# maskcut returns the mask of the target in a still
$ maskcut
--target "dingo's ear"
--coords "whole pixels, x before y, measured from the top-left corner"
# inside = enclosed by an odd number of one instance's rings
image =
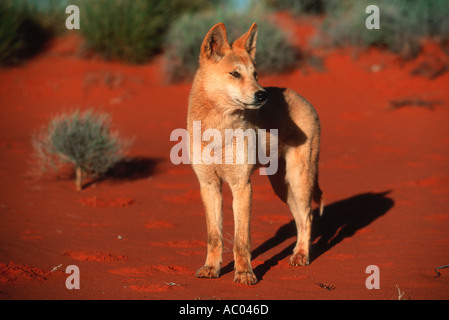
[[[201,48],[200,61],[204,59],[212,59],[215,61],[219,61],[224,55],[226,49],[231,49],[227,41],[226,30],[225,26],[222,22],[212,27],[205,37],[202,44]]]
[[[250,55],[253,60],[255,59],[258,28],[257,24],[253,23],[249,31],[236,40],[233,44],[234,47],[237,47],[245,49]]]

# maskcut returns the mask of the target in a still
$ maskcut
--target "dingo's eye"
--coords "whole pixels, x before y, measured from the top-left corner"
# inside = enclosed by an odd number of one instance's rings
[[[241,74],[239,72],[235,71],[234,71],[229,74],[235,78],[240,78],[241,76]]]

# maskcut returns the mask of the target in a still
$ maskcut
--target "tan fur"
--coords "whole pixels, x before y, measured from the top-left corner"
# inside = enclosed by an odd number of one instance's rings
[[[295,220],[298,232],[297,243],[290,261],[291,265],[308,265],[312,216],[311,203],[312,199],[321,204],[322,212],[322,193],[318,185],[318,160],[320,137],[320,122],[315,109],[302,97],[290,89],[272,87],[263,89],[257,81],[255,58],[257,35],[257,25],[253,24],[249,31],[231,45],[227,43],[225,26],[221,23],[216,25],[208,32],[201,47],[200,66],[195,76],[189,100],[187,127],[193,144],[193,121],[201,121],[202,132],[209,128],[219,130],[225,136],[224,129],[266,129],[269,137],[269,129],[278,129],[279,167],[275,175],[268,176],[276,194],[289,205]],[[247,163],[247,155],[244,163],[240,164],[191,164],[199,180],[202,200],[205,207],[208,237],[206,263],[196,273],[197,277],[205,278],[218,277],[222,262],[222,185],[223,181],[228,183],[232,192],[235,229],[234,248],[235,272],[234,282],[246,284],[255,284],[257,279],[253,272],[251,264],[250,229],[251,201],[251,187],[250,176],[260,165]],[[262,106],[251,105],[254,100],[255,93],[260,90],[268,92],[268,101]],[[236,78],[229,73],[237,70],[241,77]],[[209,143],[202,142],[201,150]]]

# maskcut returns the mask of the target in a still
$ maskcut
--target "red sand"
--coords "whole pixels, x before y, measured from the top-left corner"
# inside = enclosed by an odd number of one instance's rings
[[[255,175],[252,229],[253,266],[260,282],[250,287],[233,284],[233,223],[229,188],[224,188],[224,262],[221,278],[212,280],[198,279],[193,274],[205,261],[206,229],[197,181],[190,167],[172,165],[168,156],[174,143],[169,141],[171,130],[185,127],[189,84],[164,85],[160,58],[145,66],[128,66],[96,60],[85,60],[76,56],[77,41],[68,37],[56,41],[50,49],[19,67],[0,71],[0,299],[398,299],[398,286],[409,299],[449,299],[449,269],[440,269],[441,277],[435,279],[434,267],[449,264],[449,98],[449,72],[430,80],[429,65],[449,64],[447,56],[429,43],[419,58],[411,62],[403,63],[390,54],[373,50],[360,54],[357,60],[349,49],[328,51],[324,59],[326,71],[300,70],[284,75],[260,77],[263,85],[287,86],[295,89],[314,104],[322,120],[321,185],[327,197],[324,217],[314,219],[312,262],[309,267],[290,267],[288,261],[295,240],[293,223],[288,208],[273,195],[266,177]],[[57,113],[78,108],[99,108],[111,114],[113,122],[122,135],[136,138],[130,154],[136,159],[128,166],[133,170],[128,177],[92,183],[80,193],[76,192],[74,182],[60,174],[34,178],[30,164],[30,135]],[[64,270],[70,265],[77,265],[80,271],[81,289],[66,290]],[[365,268],[376,264],[380,269],[380,290],[367,290]],[[432,101],[433,109],[408,103],[394,109],[392,101]],[[310,35],[312,28],[310,24],[296,28],[293,36]],[[331,285],[336,289],[327,290],[316,283]]]

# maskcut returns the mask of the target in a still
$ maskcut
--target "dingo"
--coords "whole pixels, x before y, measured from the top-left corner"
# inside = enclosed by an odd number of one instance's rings
[[[227,42],[226,29],[223,23],[218,23],[208,32],[202,44],[199,60],[199,68],[194,78],[189,100],[187,127],[190,137],[190,145],[193,145],[193,122],[201,121],[201,130],[218,129],[224,138],[226,129],[263,129],[267,130],[264,148],[270,149],[269,141],[278,141],[278,164],[277,173],[268,176],[274,191],[289,207],[295,220],[297,229],[297,242],[289,263],[294,266],[310,264],[309,249],[312,218],[311,199],[320,204],[320,213],[323,207],[322,194],[318,184],[318,165],[320,134],[320,122],[315,109],[302,97],[289,89],[273,87],[263,88],[258,82],[255,60],[257,33],[257,24],[253,24],[248,32],[239,38],[231,45]],[[261,164],[242,163],[232,163],[224,160],[220,163],[191,163],[199,181],[201,195],[206,215],[208,237],[206,263],[196,273],[196,277],[205,278],[219,277],[222,260],[222,181],[228,182],[232,192],[235,229],[234,244],[235,282],[250,285],[257,283],[251,264],[250,233],[251,189],[250,176]],[[278,138],[270,137],[270,129],[278,129]],[[208,145],[205,141],[201,141],[201,151]],[[189,154],[192,160],[193,154],[192,148]]]

